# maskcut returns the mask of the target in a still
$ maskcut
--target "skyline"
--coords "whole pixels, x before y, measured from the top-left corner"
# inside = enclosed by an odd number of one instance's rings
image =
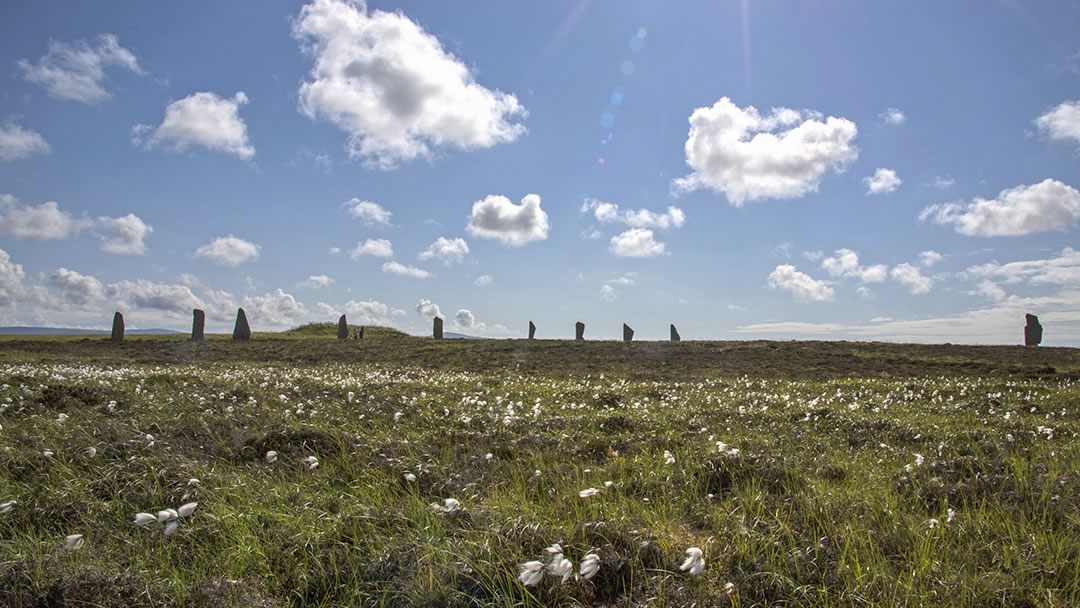
[[[530,319],[542,338],[572,338],[575,321],[586,322],[586,339],[620,339],[624,321],[641,340],[665,340],[671,323],[685,339],[860,339],[903,342],[1022,343],[1025,312],[1039,315],[1047,346],[1080,346],[1080,37],[1080,9],[1066,3],[886,3],[862,6],[796,4],[785,9],[746,1],[661,6],[641,1],[613,7],[584,0],[525,7],[482,2],[465,11],[420,2],[276,1],[190,9],[165,6],[20,6],[4,8],[0,108],[0,324],[107,329],[118,309],[131,327],[190,328],[192,308],[207,310],[207,332],[229,332],[241,306],[255,331],[275,331],[315,321],[383,325],[430,336],[432,315],[444,317],[447,332],[492,337],[525,337]]]

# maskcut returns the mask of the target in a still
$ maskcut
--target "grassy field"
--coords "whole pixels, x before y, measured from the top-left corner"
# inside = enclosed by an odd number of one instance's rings
[[[912,606],[1080,606],[1080,353],[1075,349],[824,342],[683,342],[440,341],[369,327],[364,341],[334,341],[332,326],[311,326],[291,333],[258,335],[246,344],[215,336],[200,344],[151,335],[113,344],[102,338],[0,339],[0,605],[7,606]],[[175,509],[198,502],[167,536],[166,522],[133,523],[137,513]],[[557,542],[574,572],[564,583],[546,549]],[[697,575],[679,569],[690,547],[701,549],[705,568]],[[543,562],[538,584],[520,582],[521,564]],[[597,572],[588,580],[579,574],[586,554],[596,555]]]

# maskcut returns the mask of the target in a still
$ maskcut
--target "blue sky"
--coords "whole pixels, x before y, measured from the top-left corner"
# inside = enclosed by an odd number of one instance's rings
[[[532,319],[540,337],[572,337],[574,321],[585,321],[589,338],[616,338],[628,322],[642,339],[665,339],[671,322],[686,339],[823,338],[934,342],[1015,343],[1022,340],[1024,312],[1040,315],[1047,345],[1080,345],[1080,56],[1080,8],[1072,2],[722,2],[370,3],[318,0],[211,3],[24,3],[0,9],[0,316],[1,324],[102,327],[121,309],[132,327],[188,328],[194,306],[207,310],[209,330],[230,330],[237,306],[244,306],[255,330],[274,330],[348,314],[350,321],[429,333],[432,314],[444,316],[448,330],[497,337],[521,337]]]

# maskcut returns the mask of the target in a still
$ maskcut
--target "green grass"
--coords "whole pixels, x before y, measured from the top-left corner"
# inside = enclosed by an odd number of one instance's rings
[[[980,350],[976,348],[809,343],[683,343],[434,342],[372,327],[363,343],[334,341],[317,327],[286,336],[258,336],[246,345],[213,338],[200,345],[155,336],[111,344],[96,340],[11,340],[0,351],[0,501],[18,501],[0,520],[0,606],[763,606],[1068,606],[1080,604],[1080,383],[1072,376],[1077,352],[1067,349]],[[576,568],[589,551],[600,555],[600,571],[592,580],[572,579],[563,585],[547,574],[536,588],[518,583],[518,564],[546,558],[545,547],[558,542]],[[168,538],[156,522],[140,529],[131,522],[136,512],[174,508],[192,500],[200,505]],[[928,373],[900,375],[866,354],[874,350],[900,362],[920,361]],[[677,570],[688,546],[703,549],[707,566],[698,577]],[[687,363],[685,350],[727,352],[727,360],[714,366]],[[666,352],[646,373],[629,373],[621,360],[653,356]],[[460,500],[463,510],[446,514],[429,506],[449,498]],[[63,549],[66,534],[85,534],[80,551]],[[602,490],[595,497],[578,497],[586,487]],[[758,350],[776,359],[759,367]],[[268,449],[280,454],[276,463],[264,461]]]

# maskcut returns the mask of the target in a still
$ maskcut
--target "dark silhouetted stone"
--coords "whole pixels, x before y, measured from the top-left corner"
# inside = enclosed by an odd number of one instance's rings
[[[123,315],[117,311],[114,315],[111,336],[111,341],[123,341],[125,329]]]
[[[670,324],[670,341],[675,342],[681,341],[681,338],[674,324]]]
[[[623,326],[623,340],[627,342],[632,341],[634,333],[634,330],[624,323]]]
[[[529,323],[528,339],[534,339],[536,330],[535,324],[531,321]]]
[[[193,322],[191,336],[191,340],[196,341],[201,341],[204,339],[205,319],[205,314],[203,310],[197,309],[193,309]]]
[[[443,319],[437,316],[433,320],[433,337],[436,339],[443,339]]]
[[[582,322],[577,322],[575,326],[575,340],[583,340],[584,338],[585,324]]]
[[[364,334],[364,328],[362,325],[359,329],[359,333],[358,338],[361,340],[363,340]]]
[[[342,314],[340,317],[338,323],[338,339],[343,340],[348,339],[349,335],[348,324],[347,325],[346,315]]]
[[[1025,342],[1025,346],[1036,346],[1041,344],[1043,329],[1036,315],[1026,314],[1026,325],[1024,330]]]
[[[238,308],[236,320],[233,333],[233,340],[248,340],[251,336],[251,332],[245,312],[243,308]]]

